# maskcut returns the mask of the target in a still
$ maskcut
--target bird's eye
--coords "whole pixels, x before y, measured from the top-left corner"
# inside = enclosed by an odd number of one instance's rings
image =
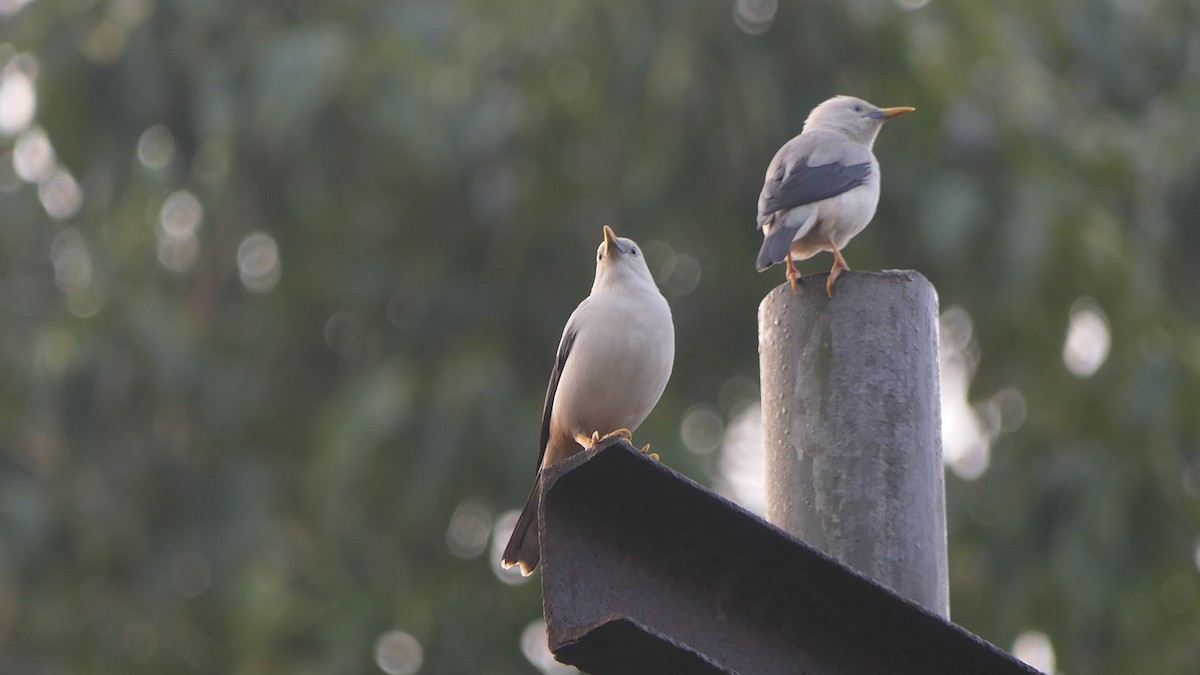
[[[637,248],[632,248],[631,250],[631,254],[634,256],[638,256],[638,252]]]
[[[859,105],[854,105],[853,108],[854,111],[860,113],[863,111],[862,107]]]
[[[604,253],[602,252],[598,252],[597,255],[597,262],[602,261],[604,257]]]

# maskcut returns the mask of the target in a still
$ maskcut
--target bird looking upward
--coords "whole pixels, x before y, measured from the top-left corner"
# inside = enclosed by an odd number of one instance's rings
[[[781,147],[769,164],[758,202],[757,225],[765,235],[755,265],[760,272],[777,263],[787,261],[786,277],[794,294],[800,277],[792,261],[806,259],[825,249],[834,253],[834,263],[826,284],[827,295],[831,297],[833,285],[840,272],[849,268],[840,252],[850,240],[867,226],[876,211],[880,188],[879,164],[871,149],[884,121],[915,110],[910,107],[879,108],[861,99],[848,96],[836,96],[819,104],[809,115],[800,134]]]
[[[670,308],[656,286],[641,251],[633,240],[618,237],[608,226],[603,227],[604,238],[597,251],[595,279],[589,297],[583,300],[568,319],[559,345],[545,399],[539,447],[540,453],[533,487],[502,556],[504,568],[519,564],[522,575],[530,575],[540,560],[537,517],[542,470],[612,435],[630,440],[633,432],[647,417],[659,399],[670,376],[674,357],[674,331]]]

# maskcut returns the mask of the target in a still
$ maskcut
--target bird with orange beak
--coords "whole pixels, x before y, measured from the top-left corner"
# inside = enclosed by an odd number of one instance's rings
[[[755,265],[760,272],[775,264],[787,261],[786,277],[794,294],[800,277],[792,261],[805,260],[821,251],[832,251],[834,263],[826,283],[827,296],[831,297],[834,283],[841,271],[849,269],[841,252],[853,237],[865,228],[875,213],[880,191],[879,164],[872,151],[873,144],[885,121],[915,110],[910,107],[880,108],[861,99],[848,96],[836,96],[819,104],[809,115],[800,134],[781,147],[769,164],[758,202],[757,224],[765,236]]]
[[[530,575],[540,561],[538,518],[541,476],[545,468],[612,436],[630,440],[633,432],[648,416],[662,394],[672,371],[674,352],[674,329],[669,305],[657,288],[640,247],[630,239],[619,237],[606,225],[596,256],[596,271],[590,295],[581,302],[566,323],[552,370],[544,404],[537,467],[533,487],[503,553],[502,563],[507,568],[518,564],[523,575]]]

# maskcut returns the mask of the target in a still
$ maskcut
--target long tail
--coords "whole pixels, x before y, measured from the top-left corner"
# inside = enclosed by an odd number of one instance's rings
[[[511,537],[503,552],[502,563],[506,569],[519,564],[522,576],[529,576],[540,562],[539,536],[536,519],[539,505],[541,472],[539,470],[526,503],[513,530]]]

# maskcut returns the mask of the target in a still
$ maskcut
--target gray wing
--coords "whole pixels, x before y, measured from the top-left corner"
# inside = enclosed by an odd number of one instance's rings
[[[550,436],[551,419],[556,392],[559,385],[562,373],[578,333],[578,328],[575,323],[573,314],[564,331],[556,356],[547,390],[544,404],[542,425],[539,442],[539,454],[536,467],[539,471],[542,464]]]
[[[552,413],[556,394],[565,367],[578,333],[576,318],[587,300],[585,299],[568,320],[555,359],[545,399],[538,457],[533,486],[502,555],[502,562],[507,567],[520,563],[523,575],[530,574],[539,562],[540,553],[535,522],[539,504],[539,490],[541,466],[548,446]]]
[[[861,145],[827,132],[815,132],[798,136],[781,148],[772,161],[759,200],[759,228],[771,220],[770,216],[774,213],[836,196],[863,184],[871,173],[870,151]]]

